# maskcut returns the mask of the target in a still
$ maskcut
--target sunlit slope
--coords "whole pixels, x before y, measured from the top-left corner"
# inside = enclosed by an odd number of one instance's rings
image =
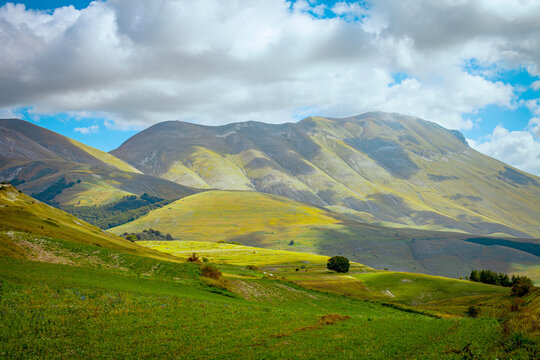
[[[379,113],[368,113],[354,117],[341,119],[311,117],[294,124],[273,125],[254,122],[238,123],[215,127],[209,127],[180,122],[166,122],[155,125],[132,137],[119,148],[110,152],[148,174],[159,176],[182,184],[204,188],[251,190],[280,195],[345,213],[371,223],[397,227],[413,227],[432,230],[456,230],[470,233],[532,237],[540,237],[540,178],[525,173],[475,151],[469,147],[461,134],[417,118],[395,114]]]
[[[57,192],[51,200],[52,201],[63,205],[67,204],[84,206],[105,204],[117,200],[126,195],[141,195],[146,193],[152,196],[169,199],[178,198],[196,193],[197,190],[163,179],[138,173],[117,170],[100,165],[82,164],[60,160],[40,160],[23,162],[17,161],[10,161],[8,165],[0,168],[0,178],[5,181],[10,181],[26,194],[37,194],[47,191],[57,183],[62,182],[67,184],[74,182],[73,186],[63,188],[57,187]]]
[[[29,122],[17,119],[0,119],[0,165],[4,165],[10,161],[61,160],[84,164],[104,165],[118,170],[139,173],[141,172],[124,161],[104,152],[81,143],[49,130],[33,124]]]
[[[155,210],[140,218],[109,230],[117,234],[136,232],[151,228],[170,234],[176,239],[187,241],[231,241],[257,247],[327,255],[344,255],[353,261],[377,268],[424,273],[454,277],[466,276],[473,269],[485,268],[512,273],[525,274],[535,278],[540,268],[540,259],[534,249],[540,246],[539,240],[523,239],[510,239],[505,246],[491,245],[466,241],[472,236],[465,234],[409,229],[388,228],[356,222],[335,213],[277,196],[245,191],[209,191],[187,197]]]
[[[142,217],[131,222],[111,229],[114,233],[135,232],[150,228],[158,229],[179,239],[197,241],[209,241],[232,240],[248,234],[270,243],[274,242],[279,239],[308,239],[315,231],[318,226],[332,226],[340,222],[325,211],[311,206],[284,198],[271,195],[253,192],[231,191],[207,191],[181,199],[162,208],[154,210]]]
[[[11,257],[25,257],[25,254],[39,252],[39,245],[33,245],[24,240],[24,234],[34,237],[43,236],[62,240],[72,243],[79,243],[99,246],[122,252],[158,258],[166,260],[179,261],[175,258],[137,245],[117,236],[102,230],[60,210],[33,199],[9,185],[0,185],[0,255]]]
[[[268,274],[283,277],[307,288],[350,295],[355,297],[395,302],[407,305],[417,306],[436,301],[476,295],[509,294],[508,288],[442,277],[402,272],[393,272],[376,270],[357,263],[352,263],[349,272],[345,274],[337,274],[325,268],[329,256],[270,249],[263,249],[235,244],[194,241],[143,241],[138,244],[182,258],[186,258],[194,252],[199,256],[213,263],[245,266],[251,265]]]

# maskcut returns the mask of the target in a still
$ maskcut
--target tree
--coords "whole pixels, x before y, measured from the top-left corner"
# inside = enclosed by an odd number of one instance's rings
[[[512,278],[512,283],[511,294],[512,296],[521,297],[525,295],[530,292],[530,291],[534,286],[534,285],[531,279],[525,276],[517,276]]]
[[[475,282],[479,282],[480,280],[479,271],[477,270],[472,270],[469,278],[471,282],[472,281]]]
[[[335,271],[339,273],[345,273],[349,271],[350,264],[348,259],[346,257],[340,256],[334,256],[329,259],[327,263],[327,269]]]

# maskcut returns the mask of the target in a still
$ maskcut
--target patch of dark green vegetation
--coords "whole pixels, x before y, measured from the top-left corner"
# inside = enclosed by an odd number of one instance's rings
[[[123,237],[132,242],[136,241],[153,240],[173,240],[173,237],[169,233],[165,234],[160,232],[159,230],[155,230],[151,228],[147,230],[146,229],[141,232],[135,233],[128,233],[126,232],[122,234]]]
[[[465,240],[465,241],[488,246],[503,246],[515,249],[529,253],[540,257],[540,244],[531,243],[527,242],[518,242],[510,240],[493,238],[485,238],[482,237],[478,238],[470,238]]]
[[[46,203],[50,205],[58,206],[58,203],[54,201],[55,197],[61,194],[64,189],[72,187],[77,183],[81,182],[80,178],[76,183],[72,181],[68,183],[64,177],[61,177],[52,185],[43,191],[38,193],[32,193],[31,196],[36,199]]]
[[[164,199],[152,196],[145,193],[139,197],[135,195],[126,196],[119,200],[109,204],[98,206],[81,206],[65,205],[57,206],[58,208],[101,228],[106,229],[127,223],[147,214],[152,210],[162,207],[178,199],[177,198],[169,199]]]
[[[520,276],[512,275],[511,280],[508,275],[504,273],[498,273],[488,270],[482,269],[484,270],[472,270],[470,276],[467,278],[471,281],[506,287],[511,287],[513,296],[521,297],[527,294],[531,291],[534,286],[533,280],[525,276]]]

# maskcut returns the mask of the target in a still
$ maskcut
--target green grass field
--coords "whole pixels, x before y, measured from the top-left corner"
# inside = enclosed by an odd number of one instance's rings
[[[0,262],[1,293],[0,298],[0,357],[37,359],[52,358],[89,358],[101,359],[118,358],[314,358],[324,357],[369,359],[438,358],[463,358],[461,351],[468,345],[474,355],[480,358],[493,357],[506,358],[497,321],[489,318],[445,320],[407,312],[370,302],[303,289],[287,282],[256,277],[237,281],[250,291],[235,294],[208,286],[199,280],[198,265],[171,263],[151,259],[126,265],[124,270],[104,267],[71,266],[2,258]],[[162,271],[150,273],[147,264]]]

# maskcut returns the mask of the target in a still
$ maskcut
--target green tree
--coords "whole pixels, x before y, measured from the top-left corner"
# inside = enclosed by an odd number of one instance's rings
[[[479,271],[477,270],[472,270],[469,279],[471,280],[469,281],[479,282],[480,280]]]
[[[346,257],[340,256],[334,256],[329,259],[327,263],[327,268],[331,270],[335,271],[339,273],[345,273],[349,271],[350,264],[348,259]]]
[[[512,296],[521,297],[529,293],[530,291],[534,286],[533,282],[530,278],[523,276],[515,276],[517,277],[513,277],[511,293]]]

